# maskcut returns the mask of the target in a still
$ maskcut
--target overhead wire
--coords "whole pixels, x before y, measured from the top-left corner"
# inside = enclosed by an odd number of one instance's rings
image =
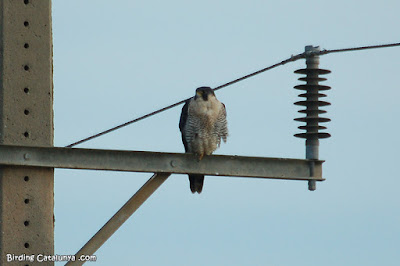
[[[325,50],[327,49],[322,50],[319,52],[316,53],[319,55],[323,55],[333,53],[344,52],[355,51],[371,49],[384,48],[399,46],[400,46],[400,43],[392,43],[390,44],[377,45],[367,46],[356,47],[350,48],[339,49]]]
[[[185,99],[152,112],[147,114],[131,120],[124,123],[103,131],[73,143],[65,147],[72,147],[101,136],[129,125],[147,118],[182,104],[191,99],[192,97]],[[215,91],[231,85],[238,82],[269,70],[274,68],[292,61],[295,61],[301,58],[303,54],[298,54],[300,55],[293,56],[280,62],[275,64],[242,77],[221,85],[213,89]]]
[[[371,49],[384,48],[400,46],[400,43],[392,43],[388,44],[367,46],[349,48],[326,50],[326,49],[316,52],[304,52],[288,58],[284,60],[269,66],[262,69],[241,77],[229,82],[223,84],[212,89],[215,91],[234,84],[267,71],[290,62],[293,62],[306,57],[306,56],[319,55],[324,55],[332,53],[355,51]],[[107,134],[124,127],[142,120],[177,106],[184,103],[193,97],[190,97],[152,112],[142,116],[136,118],[111,128],[90,136],[75,142],[66,146],[70,148],[106,134]]]

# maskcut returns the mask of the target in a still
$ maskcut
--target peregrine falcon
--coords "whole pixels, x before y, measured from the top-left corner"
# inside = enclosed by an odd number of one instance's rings
[[[182,109],[179,126],[182,136],[182,141],[184,145],[186,153],[194,153],[200,162],[204,155],[211,155],[220,145],[221,139],[226,142],[228,134],[225,105],[217,99],[213,90],[209,87],[201,87],[196,90],[195,96],[188,100],[185,104]],[[204,180],[204,175],[199,175],[194,174],[189,175],[190,187],[192,193],[201,193]]]

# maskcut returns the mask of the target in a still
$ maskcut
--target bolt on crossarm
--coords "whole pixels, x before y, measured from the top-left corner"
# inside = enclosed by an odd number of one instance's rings
[[[306,122],[306,125],[300,126],[298,128],[307,131],[304,133],[299,133],[293,136],[306,139],[306,159],[310,160],[310,176],[314,176],[314,168],[315,164],[313,160],[319,160],[319,138],[326,138],[330,137],[330,134],[325,132],[319,132],[319,131],[327,128],[318,124],[321,122],[330,122],[329,118],[320,117],[319,115],[327,112],[318,108],[321,106],[327,106],[331,104],[328,102],[319,100],[320,97],[326,97],[327,95],[320,93],[320,91],[329,90],[330,86],[319,85],[319,82],[327,80],[326,79],[318,76],[321,75],[330,73],[331,71],[323,69],[319,69],[319,57],[316,53],[320,52],[319,47],[307,46],[305,47],[306,67],[305,69],[296,70],[295,73],[300,74],[306,74],[306,76],[298,79],[302,81],[306,81],[306,84],[298,85],[293,88],[306,91],[298,96],[306,98],[305,100],[296,102],[295,105],[305,106],[306,110],[299,110],[298,113],[305,113],[307,117],[296,118],[295,121]],[[313,192],[316,188],[316,180],[308,180],[308,189]]]

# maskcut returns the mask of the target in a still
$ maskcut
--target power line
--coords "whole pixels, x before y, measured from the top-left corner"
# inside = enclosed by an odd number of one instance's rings
[[[391,47],[400,46],[400,43],[393,43],[389,44],[378,45],[357,47],[340,49],[336,49],[328,50],[324,49],[318,52],[305,53],[298,54],[282,61],[262,69],[239,78],[216,87],[213,90],[215,91],[231,85],[267,71],[290,62],[296,61],[310,55],[323,55],[333,53],[345,52],[362,50],[382,48],[386,48]],[[78,141],[66,146],[70,148],[93,139],[109,133],[152,116],[177,106],[184,103],[193,97],[189,98],[185,99],[178,102],[157,110],[147,114],[124,123],[103,131]]]
[[[386,48],[391,47],[400,46],[400,43],[393,43],[389,44],[377,45],[370,46],[366,46],[350,48],[338,49],[329,50],[325,50],[325,49],[321,51],[316,53],[316,54],[323,55],[331,53],[345,52],[354,51],[365,50],[369,49]]]
[[[139,121],[149,117],[162,112],[179,105],[191,98],[187,99],[183,100],[176,103],[163,108],[157,110],[142,116],[129,121],[109,129],[96,134],[78,141],[67,146],[65,146],[70,148],[77,145],[90,140],[101,136],[124,127],[131,124]]]
[[[291,57],[280,62],[265,68],[247,75],[229,82],[219,86],[213,89],[214,91],[229,86],[246,79],[262,73],[277,67],[285,64],[289,62],[293,62],[305,57],[305,55],[306,54],[302,53],[295,56],[292,55]]]
[[[109,133],[116,130],[139,121],[157,114],[177,106],[184,103],[193,97],[188,98],[178,102],[157,110],[142,116],[121,124],[109,129],[88,137],[80,140],[71,144],[65,147],[72,147],[90,140],[101,136]],[[237,79],[221,85],[212,90],[218,90],[251,77],[269,70],[289,62],[295,61],[304,57],[304,53],[295,56],[291,56],[291,57],[280,62],[265,68],[252,73]]]

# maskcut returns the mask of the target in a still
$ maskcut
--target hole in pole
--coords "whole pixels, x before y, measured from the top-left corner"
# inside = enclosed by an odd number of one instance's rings
[[[28,21],[24,21],[24,26],[27,27],[29,26],[29,22]]]
[[[27,138],[29,137],[29,131],[28,133],[27,131],[22,134]]]
[[[29,221],[27,220],[25,221],[24,222],[24,226],[29,226]]]
[[[27,204],[31,201],[29,199],[25,199],[24,202],[26,204]]]
[[[26,5],[29,4],[29,0],[24,0],[24,4]]]
[[[25,109],[24,112],[25,115],[29,115],[30,111],[27,109]]]
[[[28,182],[29,180],[29,176],[25,176],[24,179],[24,181]]]
[[[30,244],[29,246],[29,243],[26,242],[24,245],[25,248],[29,248]]]
[[[29,48],[29,44],[27,43],[25,43],[24,46],[25,49]]]
[[[24,70],[27,71],[31,68],[27,65],[24,65]]]

